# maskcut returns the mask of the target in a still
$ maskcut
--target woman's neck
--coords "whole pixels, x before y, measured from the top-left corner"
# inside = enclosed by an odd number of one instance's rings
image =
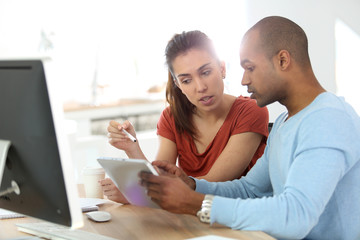
[[[195,121],[197,120],[196,119],[201,121],[202,122],[215,123],[222,120],[225,120],[233,104],[236,99],[236,97],[231,95],[225,94],[224,94],[219,104],[216,109],[214,109],[211,111],[203,111],[197,110],[195,114],[193,116]]]

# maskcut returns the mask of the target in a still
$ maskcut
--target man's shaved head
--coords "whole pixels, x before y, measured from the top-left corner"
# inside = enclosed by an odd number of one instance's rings
[[[259,32],[259,50],[264,51],[265,55],[270,58],[269,59],[276,55],[280,50],[287,50],[292,58],[298,63],[300,67],[311,67],[308,51],[308,41],[305,33],[301,27],[289,19],[277,16],[271,16],[263,19],[258,22],[251,28],[246,32],[244,40],[246,37],[246,35],[253,31]]]

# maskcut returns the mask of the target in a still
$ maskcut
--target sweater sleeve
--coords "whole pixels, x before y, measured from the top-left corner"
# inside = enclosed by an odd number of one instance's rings
[[[211,223],[216,222],[230,227],[234,229],[251,230],[258,230],[266,232],[276,237],[283,238],[304,238],[317,223],[319,218],[331,196],[344,170],[344,156],[340,151],[332,149],[317,149],[303,154],[291,168],[283,193],[274,196],[252,199],[234,199],[218,196],[214,198],[211,215]],[[315,156],[317,159],[316,163],[312,162]],[[331,160],[329,165],[329,156]],[[309,168],[310,164],[311,170]]]
[[[327,207],[330,201],[336,201],[332,197],[340,182],[353,166],[359,161],[358,154],[351,154],[358,151],[355,145],[359,144],[359,139],[351,123],[344,114],[331,112],[330,114],[318,113],[322,115],[313,114],[310,118],[304,120],[304,124],[299,127],[296,141],[299,141],[293,155],[292,163],[288,167],[286,172],[275,170],[269,172],[269,168],[280,169],[267,161],[262,157],[246,177],[236,181],[226,182],[222,184],[197,181],[197,191],[217,195],[213,201],[211,216],[211,223],[216,222],[237,229],[257,231],[264,231],[275,237],[280,238],[300,239],[306,237],[321,220],[323,216],[329,220],[337,209],[328,209]],[[264,190],[269,184],[269,174],[283,175],[284,183],[277,187],[279,193],[266,195]],[[324,238],[331,239],[331,231],[324,233]],[[265,152],[267,158],[268,154],[268,146]],[[274,136],[270,133],[270,139]]]
[[[196,191],[206,194],[211,194],[231,198],[239,198],[243,199],[250,198],[258,198],[272,195],[272,188],[269,176],[267,157],[267,151],[266,149],[264,155],[259,159],[255,165],[247,175],[242,177],[241,179],[237,179],[232,181],[220,182],[208,182],[203,179],[195,179],[196,183]]]

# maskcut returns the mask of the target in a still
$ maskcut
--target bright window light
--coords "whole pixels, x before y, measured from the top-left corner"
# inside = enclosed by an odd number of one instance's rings
[[[48,0],[1,0],[0,6],[0,58],[29,58],[41,56],[50,56],[56,68],[57,81],[59,81],[60,91],[64,92],[62,101],[67,102],[76,102],[86,104],[98,104],[111,102],[123,98],[165,98],[164,93],[150,94],[146,91],[153,86],[163,86],[167,79],[167,74],[165,66],[164,49],[169,39],[176,33],[195,29],[203,31],[213,39],[220,55],[227,65],[226,91],[234,95],[247,94],[245,89],[241,87],[241,76],[242,72],[239,62],[239,46],[244,30],[245,17],[244,0],[185,0],[181,1],[163,0],[134,0],[130,1],[118,0],[66,0],[62,1]]]
[[[360,72],[359,65],[358,56],[360,56],[360,35],[338,18],[335,25],[336,49],[336,72],[337,94],[341,96],[344,96],[347,101],[354,107],[358,114],[360,114],[360,96],[358,90],[360,87]]]

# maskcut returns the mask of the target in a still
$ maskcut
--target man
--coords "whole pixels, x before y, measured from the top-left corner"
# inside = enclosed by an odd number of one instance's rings
[[[248,86],[248,91],[261,107],[277,101],[287,107],[287,112],[279,116],[274,124],[263,156],[246,176],[238,180],[219,183],[212,183],[187,177],[181,170],[165,162],[157,161],[152,164],[167,172],[158,177],[145,173],[140,174],[143,185],[147,187],[148,195],[164,209],[172,212],[198,215],[202,221],[212,223],[216,222],[235,229],[264,231],[277,238],[292,239],[360,239],[360,118],[343,99],[325,91],[316,79],[309,60],[307,38],[303,30],[295,23],[285,18],[273,16],[262,19],[247,32],[242,41],[240,53],[241,65],[245,70],[241,84]]]

